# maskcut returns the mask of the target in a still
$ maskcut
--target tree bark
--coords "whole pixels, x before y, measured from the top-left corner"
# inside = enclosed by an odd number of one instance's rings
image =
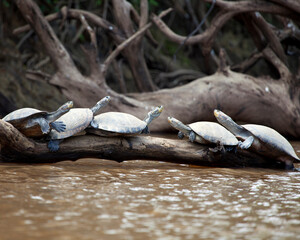
[[[150,92],[156,90],[157,88],[153,82],[146,64],[144,56],[142,37],[138,37],[133,41],[124,49],[123,53],[128,61],[133,75],[136,83],[137,89],[141,92]],[[123,31],[126,38],[128,38],[134,34],[134,27],[130,17],[132,7],[130,3],[125,0],[113,0],[114,11],[114,15],[119,27]],[[142,11],[143,14],[140,23],[140,29],[146,24],[147,17],[148,15],[147,11]],[[146,5],[144,1],[141,1],[141,3],[144,7]],[[145,10],[145,8],[142,9]]]
[[[53,153],[48,150],[46,142],[38,142],[27,138],[10,124],[0,119],[0,160],[7,162],[20,162],[31,163],[54,162],[66,160],[74,160],[91,157],[101,159],[113,160],[119,162],[127,160],[147,160],[162,161],[185,164],[220,167],[255,167],[278,168],[285,168],[284,164],[268,159],[262,157],[248,151],[226,152],[214,152],[210,150],[208,146],[192,143],[185,140],[171,139],[159,137],[145,136],[127,137],[129,138],[115,137],[108,138],[92,135],[88,135],[72,137],[64,140],[60,145],[59,151]]]

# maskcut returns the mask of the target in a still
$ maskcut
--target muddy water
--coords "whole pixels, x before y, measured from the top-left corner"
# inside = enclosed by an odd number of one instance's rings
[[[108,239],[262,239],[300,239],[300,172],[294,172],[265,169],[234,169],[208,168],[158,162],[142,161],[132,161],[119,164],[111,161],[92,159],[83,159],[76,162],[67,161],[53,164],[30,165],[22,164],[0,164],[0,239]],[[300,154],[300,143],[293,143],[296,149]]]

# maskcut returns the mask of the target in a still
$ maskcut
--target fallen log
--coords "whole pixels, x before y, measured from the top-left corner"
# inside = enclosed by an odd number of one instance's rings
[[[210,146],[206,146],[172,138],[155,137],[147,135],[142,135],[134,137],[113,137],[107,138],[94,135],[87,135],[72,137],[64,140],[60,145],[59,151],[55,152],[49,152],[46,141],[37,141],[27,138],[10,124],[0,119],[0,144],[1,148],[0,155],[0,160],[4,162],[40,163],[49,162],[55,162],[67,160],[76,160],[82,158],[92,157],[93,158],[113,160],[119,162],[127,160],[149,160],[171,162],[176,163],[218,167],[253,167],[276,168],[285,168],[284,164],[271,159],[267,159],[250,152],[241,150],[228,152],[221,152],[223,151],[214,152],[210,150]]]

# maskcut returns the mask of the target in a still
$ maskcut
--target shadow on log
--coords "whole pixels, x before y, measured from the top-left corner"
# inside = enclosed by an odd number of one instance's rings
[[[148,136],[141,136],[125,138],[119,137],[114,137],[108,138],[92,135],[88,135],[73,137],[66,139],[60,144],[60,151],[53,153],[49,151],[45,142],[38,142],[27,138],[10,124],[0,119],[0,143],[1,149],[0,156],[0,160],[4,162],[40,163],[51,162],[56,162],[66,160],[75,160],[89,157],[101,159],[113,160],[119,162],[127,160],[149,160],[171,162],[176,163],[218,167],[254,167],[277,168],[284,168],[284,164],[277,162],[273,160],[264,158],[248,151],[226,152],[213,152],[206,146],[182,140]]]

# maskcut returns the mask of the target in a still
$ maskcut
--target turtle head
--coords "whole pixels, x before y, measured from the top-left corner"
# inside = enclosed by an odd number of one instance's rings
[[[188,126],[184,124],[180,121],[173,117],[168,117],[168,121],[171,126],[176,129],[184,133],[186,133],[191,130]]]
[[[73,101],[69,101],[67,102],[61,106],[58,110],[61,112],[65,113],[69,111],[73,106]]]
[[[221,111],[216,109],[214,111],[214,115],[219,123],[225,127],[228,128],[230,128],[231,125],[236,124],[232,119],[232,118],[227,115]]]
[[[95,114],[98,110],[99,112],[99,110],[107,105],[111,99],[111,97],[109,96],[107,96],[101,99],[101,100],[97,102],[95,106],[91,108],[91,110],[95,116]]]
[[[46,117],[47,121],[52,122],[53,122],[63,115],[64,114],[68,112],[73,106],[73,101],[69,101],[67,102],[57,109],[56,111],[48,113]]]
[[[153,119],[154,119],[160,116],[160,115],[163,110],[163,106],[159,106],[157,107],[153,110],[149,112],[149,115],[151,115]]]
[[[152,121],[153,120],[160,116],[160,115],[163,110],[163,106],[159,106],[153,109],[153,110],[149,112],[144,120],[147,124],[148,126]]]
[[[221,111],[219,110],[214,110],[214,115],[219,123],[229,130],[232,133],[236,136],[239,135],[244,132],[244,128],[239,125],[235,122],[234,123],[233,119]]]
[[[173,117],[168,117],[168,121],[171,126],[178,130],[182,129],[181,128],[180,126],[184,125],[182,122]]]
[[[232,119],[227,115],[221,111],[216,109],[214,111],[214,115],[218,121],[219,123],[223,125],[223,123],[225,123],[229,121],[232,121]]]

